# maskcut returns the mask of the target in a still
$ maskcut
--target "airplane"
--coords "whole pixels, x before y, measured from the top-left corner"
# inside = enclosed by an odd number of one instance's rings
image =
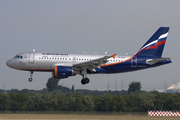
[[[164,46],[168,35],[169,27],[160,27],[152,36],[133,56],[121,55],[114,54],[112,55],[108,55],[105,53],[104,55],[90,54],[75,54],[63,53],[41,52],[35,52],[35,49],[31,52],[27,52],[18,54],[14,58],[7,61],[7,66],[14,69],[26,71],[30,71],[30,75],[29,82],[32,82],[32,78],[33,74],[34,71],[51,72],[52,72],[52,77],[55,78],[62,79],[77,75],[78,74],[82,76],[82,78],[81,82],[84,86],[86,84],[90,81],[87,75],[90,74],[104,74],[121,73],[140,70],[159,66],[171,63],[172,62],[170,58],[168,57],[161,57],[163,52]]]

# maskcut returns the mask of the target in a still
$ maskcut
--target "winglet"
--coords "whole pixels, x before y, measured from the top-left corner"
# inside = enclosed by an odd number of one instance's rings
[[[115,59],[116,54],[114,54],[112,55],[110,56],[113,57]]]

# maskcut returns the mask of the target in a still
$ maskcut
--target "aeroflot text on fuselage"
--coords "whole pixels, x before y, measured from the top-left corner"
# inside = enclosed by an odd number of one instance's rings
[[[42,55],[67,55],[68,57],[68,54],[60,53],[42,53]]]
[[[168,57],[161,57],[168,34],[169,30],[169,27],[160,27],[144,45],[132,56],[122,56],[114,54],[112,55],[106,55],[75,54],[53,53],[39,52],[35,52],[35,50],[33,50],[33,52],[22,53],[17,55],[6,63],[8,67],[15,69],[20,70],[30,71],[30,76],[31,76],[28,80],[31,82],[33,80],[32,77],[34,71],[41,71],[52,72],[52,77],[62,79],[77,75],[78,74],[82,76],[82,78],[81,82],[83,85],[89,83],[89,80],[90,81],[86,74],[103,74],[120,73],[140,70],[148,68],[155,67],[171,63],[172,62],[170,58]]]

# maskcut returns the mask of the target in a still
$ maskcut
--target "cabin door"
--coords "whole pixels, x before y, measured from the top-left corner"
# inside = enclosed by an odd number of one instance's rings
[[[131,61],[131,67],[137,67],[137,57],[136,56],[132,58]]]
[[[34,53],[29,53],[29,63],[34,63]]]

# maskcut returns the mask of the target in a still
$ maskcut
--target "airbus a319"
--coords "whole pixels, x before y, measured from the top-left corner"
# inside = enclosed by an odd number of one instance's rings
[[[12,59],[8,60],[6,64],[7,64],[8,67],[19,70],[30,71],[30,75],[29,82],[33,81],[32,76],[34,71],[51,72],[52,72],[52,74],[53,78],[57,78],[62,79],[77,75],[78,74],[82,76],[82,78],[81,82],[83,85],[89,83],[90,79],[86,76],[89,74],[103,74],[120,73],[140,70],[159,66],[171,63],[171,59],[168,57],[161,57],[163,52],[164,46],[168,35],[169,27],[160,27],[152,36],[139,50],[139,51],[132,56],[118,55],[115,54],[111,55],[83,54],[76,54],[60,53],[38,52],[32,51],[34,52],[29,52],[21,53],[17,55]]]

